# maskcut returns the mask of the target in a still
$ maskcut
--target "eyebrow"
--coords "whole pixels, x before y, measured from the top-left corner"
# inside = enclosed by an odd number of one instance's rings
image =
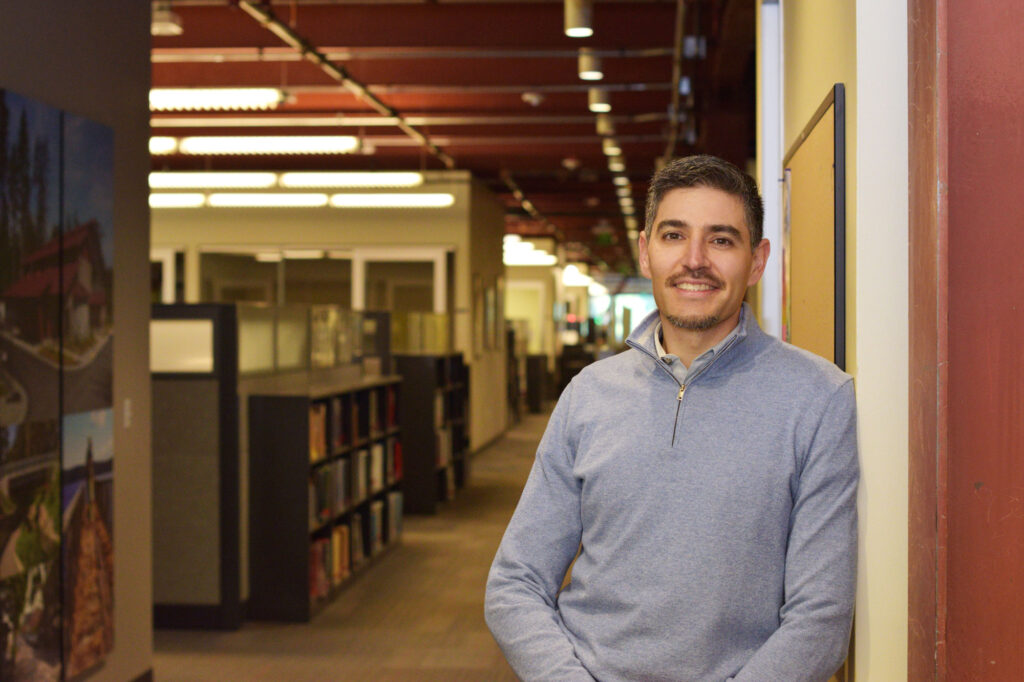
[[[728,224],[714,224],[708,227],[710,232],[719,234],[723,233],[732,236],[737,239],[742,239],[744,235],[735,227]],[[675,219],[665,219],[657,224],[655,232],[659,233],[665,229],[674,228],[682,229],[690,227],[686,221]]]

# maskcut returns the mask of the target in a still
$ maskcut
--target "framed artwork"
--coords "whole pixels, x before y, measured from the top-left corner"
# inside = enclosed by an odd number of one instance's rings
[[[845,97],[843,84],[835,84],[786,155],[783,162],[783,339],[828,359],[844,370],[846,363],[846,240]]]

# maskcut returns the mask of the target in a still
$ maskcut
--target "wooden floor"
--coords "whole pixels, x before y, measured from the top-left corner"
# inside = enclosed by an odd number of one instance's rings
[[[363,572],[311,624],[289,625],[250,622],[237,632],[156,631],[154,669],[157,682],[246,681],[270,680],[287,682],[352,680],[429,682],[512,681],[517,680],[490,635],[483,620],[483,594],[488,568],[524,483],[547,420],[547,414],[530,416],[472,459],[471,484],[436,516],[406,516],[402,541],[379,557],[371,569]]]

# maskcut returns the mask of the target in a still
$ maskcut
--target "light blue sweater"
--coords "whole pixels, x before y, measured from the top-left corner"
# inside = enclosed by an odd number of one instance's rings
[[[858,477],[855,401],[851,378],[824,360],[764,334],[746,309],[738,335],[690,380],[680,401],[680,384],[656,354],[653,336],[658,312],[646,318],[628,339],[633,349],[586,367],[563,392],[551,417],[526,486],[492,565],[487,586],[485,619],[511,665],[522,680],[576,681],[656,680],[793,682],[826,680],[841,664],[847,651],[854,601],[857,547],[856,492]],[[570,585],[559,594],[561,582],[578,549]]]

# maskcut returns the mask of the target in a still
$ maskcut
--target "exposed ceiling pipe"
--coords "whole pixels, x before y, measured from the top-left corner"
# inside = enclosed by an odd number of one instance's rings
[[[230,127],[234,128],[257,127],[388,127],[397,125],[394,117],[370,116],[356,116],[341,114],[307,115],[264,115],[258,114],[242,116],[204,114],[200,116],[160,115],[151,117],[151,128],[207,128]],[[593,115],[453,116],[405,115],[405,120],[409,125],[422,126],[501,125],[589,125],[593,120]],[[654,112],[644,114],[611,116],[615,124],[658,122],[668,120],[668,113]],[[686,119],[684,114],[679,121]]]
[[[396,60],[481,58],[490,59],[537,59],[562,58],[576,60],[579,50],[509,49],[439,48],[405,49],[399,48],[350,48],[332,47],[320,49],[323,56],[332,61],[367,60],[383,59]],[[292,51],[278,48],[153,48],[150,61],[157,63],[294,62],[303,60],[303,56]],[[609,49],[593,48],[593,53],[598,57],[611,59],[646,58],[671,56],[675,53],[672,47],[637,49]]]
[[[673,72],[671,85],[672,89],[672,96],[669,111],[669,139],[661,161],[666,164],[674,157],[676,144],[678,139],[680,104],[680,84],[682,77],[683,45],[684,38],[685,0],[677,0],[677,7],[675,31],[675,40],[673,62]]]
[[[381,115],[394,118],[396,126],[415,140],[443,163],[448,170],[454,168],[455,161],[422,133],[405,121],[398,111],[388,106],[369,91],[365,85],[351,77],[346,70],[330,61],[311,44],[286,25],[276,18],[269,6],[257,5],[249,0],[239,0],[238,6],[262,25],[300,53],[307,59],[321,68],[326,74],[340,83]]]

